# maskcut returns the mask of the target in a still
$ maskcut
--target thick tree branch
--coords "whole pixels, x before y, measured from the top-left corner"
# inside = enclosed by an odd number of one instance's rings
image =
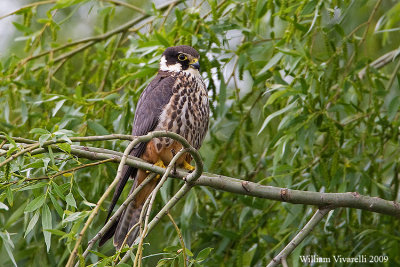
[[[10,182],[0,183],[0,188],[4,187],[2,186],[7,186],[12,184],[16,184],[20,182],[30,182],[35,181],[52,179],[59,176],[63,175],[67,173],[71,173],[76,171],[80,169],[86,168],[102,164],[108,162],[113,161],[113,159],[106,159],[104,160],[103,160],[86,164],[83,164],[73,168],[61,171],[58,172],[52,175],[31,178],[27,178],[22,180],[18,180]]]
[[[152,138],[161,137],[168,137],[173,139],[181,143],[184,151],[190,153],[192,157],[196,163],[196,167],[195,171],[187,176],[187,182],[194,181],[201,175],[203,170],[203,166],[199,152],[192,147],[185,139],[179,135],[174,133],[163,131],[156,132],[152,132],[144,136],[136,137],[130,137],[134,139],[130,144],[125,150],[123,156],[118,159],[120,163],[118,168],[117,175],[114,180],[100,199],[96,205],[95,209],[91,213],[82,230],[79,235],[79,237],[69,258],[66,266],[72,266],[80,244],[84,234],[94,217],[97,213],[99,208],[104,200],[115,186],[119,179],[122,172],[122,168],[125,164],[129,153],[135,145],[141,142],[149,142]],[[173,161],[167,169],[165,175],[165,180],[168,176],[170,170],[171,171],[174,161]],[[48,145],[52,147],[57,150],[57,146],[53,146],[53,143],[58,141],[51,141],[54,142]],[[92,152],[94,157],[105,154],[103,154]],[[71,149],[71,153],[75,152],[80,149]],[[175,161],[181,153],[180,151],[174,159]],[[165,172],[163,168],[160,168],[161,172]],[[146,230],[142,237],[143,238],[146,233]],[[149,232],[151,229],[149,223]],[[171,207],[176,203],[175,201]],[[108,136],[111,138],[114,136]],[[83,152],[88,152],[86,151],[80,151]]]
[[[125,150],[123,155],[121,158],[117,173],[117,175],[114,180],[107,189],[98,202],[95,207],[92,211],[89,217],[79,235],[79,237],[69,258],[66,266],[72,266],[79,247],[81,241],[85,232],[89,226],[94,217],[97,213],[102,203],[114,187],[115,187],[119,180],[128,155],[135,145],[142,142],[147,142],[154,138],[159,137],[168,137],[180,142],[183,147],[187,152],[191,154],[196,163],[196,167],[195,171],[188,176],[188,181],[195,180],[202,174],[203,168],[201,158],[197,150],[190,146],[190,144],[184,138],[177,134],[169,132],[163,131],[159,131],[157,132],[152,132],[146,135],[137,137],[133,137],[134,139]]]
[[[268,186],[263,185],[226,176],[207,173],[203,173],[192,185],[208,186],[220,190],[238,194],[246,195],[289,203],[322,206],[346,207],[360,209],[394,216],[400,218],[400,202],[384,200],[378,197],[363,196],[356,192],[338,193],[327,193],[313,192]],[[113,159],[113,161],[117,163],[121,161],[122,153],[113,151],[112,153],[105,149],[85,147],[72,146],[71,150],[71,154],[84,158],[95,160]],[[155,173],[163,175],[166,169],[158,167],[143,161],[143,160],[128,156],[126,164],[134,167],[148,170]],[[82,141],[111,140],[117,139],[130,140],[135,137],[127,135],[110,135],[106,136],[75,137],[73,141],[78,141],[78,139]],[[179,169],[177,172],[170,175],[171,177],[183,179],[188,173]],[[46,150],[43,148],[32,151],[32,154],[38,153],[42,153]],[[166,132],[153,132],[152,135],[156,137]],[[51,146],[53,150],[63,152],[56,146]],[[196,165],[196,171],[190,175],[193,176],[198,169]],[[197,159],[201,162],[200,155]],[[188,181],[191,181],[188,176]]]
[[[287,257],[293,250],[309,233],[312,229],[330,209],[334,209],[338,207],[346,207],[360,209],[390,215],[400,218],[400,204],[394,201],[389,201],[376,197],[362,196],[356,192],[338,193],[325,193],[302,191],[263,185],[226,176],[204,173],[201,158],[197,150],[191,147],[184,138],[174,133],[161,131],[149,133],[145,136],[136,137],[127,135],[92,136],[86,137],[70,137],[71,141],[80,142],[111,140],[133,140],[129,148],[140,142],[146,142],[153,138],[162,137],[169,137],[181,142],[184,150],[191,154],[196,163],[196,168],[194,172],[189,174],[185,171],[179,170],[173,173],[169,173],[171,165],[167,170],[148,163],[142,160],[128,155],[128,148],[124,154],[114,151],[100,148],[71,145],[71,154],[76,156],[93,160],[109,160],[120,164],[119,168],[125,164],[134,167],[148,170],[155,173],[185,180],[185,184],[179,190],[147,225],[140,240],[155,227],[164,215],[194,186],[208,186],[216,189],[239,194],[296,204],[315,205],[321,207],[305,227],[274,259],[270,264],[285,263]],[[30,154],[37,154],[46,152],[47,148],[64,153],[56,144],[67,141],[63,140],[48,141],[39,149],[38,143],[28,139],[14,138],[22,143],[23,150],[12,155],[14,159],[32,146],[36,149],[29,149]],[[134,192],[123,204],[94,238],[89,243],[87,248],[83,254],[84,259],[95,243],[121,214],[125,206],[130,202],[141,187],[138,187]],[[96,205],[80,234],[67,266],[72,266],[74,258],[85,231],[97,212],[101,204],[115,185],[118,174],[116,178]],[[120,261],[124,262],[129,259],[131,251],[130,249]],[[3,149],[11,149],[11,145],[3,144]],[[3,135],[0,139],[6,139]],[[146,219],[148,220],[148,213]]]

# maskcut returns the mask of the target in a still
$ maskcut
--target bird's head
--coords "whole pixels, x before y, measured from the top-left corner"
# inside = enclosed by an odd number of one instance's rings
[[[160,71],[179,72],[187,72],[195,75],[199,75],[200,66],[199,61],[200,56],[198,52],[193,48],[185,45],[170,47],[166,49],[162,55],[160,62]]]

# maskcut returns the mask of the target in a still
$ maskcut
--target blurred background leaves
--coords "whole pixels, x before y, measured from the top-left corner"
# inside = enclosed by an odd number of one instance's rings
[[[1,13],[0,30],[12,37],[0,47],[0,131],[8,135],[44,141],[62,137],[130,133],[136,104],[141,92],[157,72],[160,55],[166,47],[183,44],[194,46],[201,54],[201,72],[208,86],[212,112],[209,133],[201,149],[206,171],[275,186],[322,192],[356,192],[399,202],[399,172],[400,80],[399,69],[400,37],[399,4],[396,0],[380,1],[325,1],[259,0],[185,1],[165,2],[100,0],[50,0],[46,1],[18,1],[12,16]],[[64,266],[75,238],[90,210],[115,176],[117,165],[107,163],[53,177],[56,173],[90,162],[69,155],[67,142],[61,148],[66,152],[21,157],[0,169],[0,257],[4,265],[43,266]],[[195,266],[265,266],[311,216],[314,207],[275,202],[198,187],[193,189],[170,213],[182,232],[189,257]],[[299,255],[317,254],[322,257],[369,255],[388,255],[390,266],[400,264],[399,219],[358,210],[336,209],[288,258],[290,266],[300,266]],[[164,218],[146,240],[144,265],[183,265],[178,236],[170,219]],[[155,208],[159,209],[180,186],[178,181],[167,181]],[[113,249],[110,243],[89,257],[89,264],[112,259]],[[104,141],[90,144],[122,152],[127,142]],[[105,211],[98,215],[88,234],[93,237],[105,220]],[[393,56],[378,68],[368,67],[369,63],[390,52]]]

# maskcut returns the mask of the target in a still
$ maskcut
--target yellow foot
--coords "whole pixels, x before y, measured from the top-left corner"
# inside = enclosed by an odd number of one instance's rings
[[[166,168],[162,160],[160,159],[153,165],[158,166],[162,168]]]
[[[154,165],[162,168],[166,168],[162,160],[160,158]],[[158,175],[157,174],[156,179],[159,179],[160,177],[160,175]],[[147,172],[149,172],[148,170]]]
[[[183,168],[187,170],[191,171],[195,170],[195,167],[191,165],[185,160],[183,163]]]

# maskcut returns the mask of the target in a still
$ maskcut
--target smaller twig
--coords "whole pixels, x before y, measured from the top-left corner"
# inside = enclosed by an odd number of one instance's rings
[[[128,140],[132,140],[136,137],[129,135],[123,135],[113,134],[111,135],[106,135],[102,137],[97,136],[81,137],[70,137],[71,142],[72,141],[95,141],[110,140],[117,139]],[[8,158],[4,161],[0,163],[0,167],[1,167],[11,161],[24,154],[36,149],[37,148],[41,146],[38,142],[33,144],[26,147],[20,151],[13,154]],[[45,147],[54,144],[59,143],[63,143],[68,142],[65,140],[60,139],[62,140],[52,140],[44,142],[42,146]],[[0,135],[0,139],[6,139],[6,137]]]
[[[7,141],[8,140],[3,140],[0,145],[0,149],[2,149],[4,145]]]
[[[219,3],[218,3],[215,10],[219,10],[220,7],[224,4],[225,4],[226,0],[223,0]],[[207,18],[210,14],[212,14],[213,9],[212,9],[201,18],[203,19]]]
[[[176,162],[173,167],[172,174],[175,174],[176,172]],[[175,149],[171,149],[172,156],[175,157],[176,153]]]
[[[282,258],[281,261],[282,266],[284,267],[288,267],[288,264],[286,258]]]
[[[16,142],[23,143],[32,144],[36,143],[36,141],[24,138],[18,137],[8,137],[10,138]],[[7,137],[3,135],[0,135],[0,139],[3,140],[7,140]]]
[[[57,2],[57,0],[47,0],[45,1],[41,1],[34,3],[26,5],[20,8],[19,9],[5,15],[0,17],[0,20],[10,16],[13,15],[14,15],[23,10],[29,8],[36,7],[42,5],[49,4]]]
[[[387,53],[377,59],[364,68],[358,73],[358,77],[362,80],[365,76],[367,68],[372,68],[379,69],[394,61],[394,59],[398,57],[400,54],[400,49],[398,48]]]
[[[98,42],[105,40],[114,35],[122,32],[127,30],[133,26],[137,23],[151,16],[146,13],[136,18],[135,18],[128,22],[104,34],[96,36],[85,38],[72,42],[63,45],[56,48],[50,50],[44,51],[36,55],[30,56],[22,60],[19,64],[24,65],[29,61],[42,57],[48,54],[56,52],[72,46],[75,46],[84,43],[86,44],[75,49],[56,58],[53,62],[59,61],[69,57],[77,53]],[[171,2],[159,6],[158,9],[163,10],[167,8],[171,3]],[[182,0],[176,0],[172,2],[173,3],[178,3]]]
[[[286,258],[311,232],[314,228],[332,208],[333,207],[325,207],[323,208],[319,208],[317,211],[308,222],[302,229],[278,255],[272,259],[270,263],[266,266],[269,267],[278,266],[281,262],[284,266],[285,262],[287,267],[287,265]]]
[[[139,237],[141,237],[147,235],[147,231],[143,226],[143,220],[145,217],[147,212],[146,212],[149,208],[149,204],[152,197],[153,194],[154,196],[154,191],[150,193],[150,194],[143,205],[142,211],[141,211],[139,219],[139,228],[140,226],[139,233]],[[133,267],[137,267],[138,265],[141,266],[141,261],[143,249],[142,248],[144,239],[140,239],[140,243],[139,241],[137,252],[135,256],[134,263]],[[132,248],[128,251],[128,253],[130,252]],[[139,260],[140,257],[140,262]]]
[[[185,183],[180,189],[164,206],[152,220],[148,225],[148,231],[150,232],[167,213],[187,192],[189,192],[192,187],[189,183]],[[130,249],[124,256],[119,263],[123,263],[127,261],[130,257],[130,251],[131,253]]]
[[[140,262],[139,263],[139,266],[141,266],[141,259],[143,242],[145,237],[148,232],[148,223],[153,204],[156,196],[158,192],[168,177],[176,162],[186,151],[185,149],[181,149],[173,158],[170,162],[164,174],[161,179],[153,190],[145,218],[145,224],[144,222],[143,232],[141,236],[135,260],[135,267],[136,265],[136,261]]]
[[[182,234],[179,228],[173,218],[169,212],[167,212],[167,215],[171,221],[175,228],[179,238],[182,248],[182,253],[184,261],[184,267],[188,266],[187,265],[186,247],[185,246]]]
[[[55,63],[59,61],[63,61],[69,58],[83,50],[84,50],[89,47],[100,41],[91,41],[69,52],[67,52],[59,56],[53,60],[53,63]]]
[[[122,174],[122,171],[126,161],[128,155],[134,147],[138,142],[138,139],[136,139],[131,142],[127,147],[124,152],[124,154],[118,167],[117,174],[114,180],[103,194],[97,203],[95,208],[91,211],[90,215],[83,228],[79,234],[79,237],[75,244],[74,248],[69,257],[68,261],[66,265],[68,267],[72,267],[74,262],[75,257],[77,253],[79,246],[83,238],[83,236],[86,231],[100,208],[101,205],[119,181]]]
[[[166,12],[163,17],[164,17],[164,18],[159,28],[159,29],[163,29],[164,27],[164,25],[172,9],[175,5],[177,3],[172,3],[168,8]]]
[[[238,64],[239,58],[240,57],[236,55],[235,58],[234,65],[232,69],[232,71],[230,75],[225,83],[226,83],[227,86],[228,84],[233,77],[235,76],[235,72]],[[243,37],[240,43],[242,43],[244,41],[244,37]]]
[[[37,144],[33,144],[12,155],[8,158],[4,160],[4,161],[0,163],[0,167],[4,166],[4,165],[20,156],[33,150],[39,147],[40,145],[38,142]]]
[[[56,177],[60,176],[66,173],[69,173],[74,172],[80,169],[82,169],[88,167],[99,165],[104,163],[113,161],[115,160],[110,158],[108,159],[102,160],[97,162],[93,162],[91,163],[85,164],[66,170],[59,172],[50,176],[46,176],[30,178],[23,180],[23,182],[37,181],[42,180],[52,179]],[[4,185],[15,184],[22,181],[13,181],[0,185]]]
[[[58,67],[57,65],[53,71],[52,71],[51,75],[53,80],[54,80],[54,76],[61,68],[67,60],[68,59],[63,59],[58,65]]]
[[[386,90],[389,91],[389,90],[392,86],[400,68],[400,60],[399,60],[394,70],[386,87]]]
[[[109,2],[115,4],[113,5],[118,5],[122,6],[127,7],[140,13],[144,15],[147,14],[144,10],[131,4],[124,2],[116,0],[100,0],[104,2]]]
[[[258,45],[257,44],[265,42],[278,41],[282,39],[283,38],[278,37],[276,38],[270,38],[262,39],[250,42],[254,45]]]
[[[114,214],[103,227],[88,243],[88,245],[82,256],[83,260],[88,255],[91,249],[98,240],[104,235],[106,231],[110,229],[111,227],[120,216],[127,206],[141,190],[141,189],[149,183],[149,182],[157,175],[153,173],[148,176],[145,179],[142,183],[135,188],[135,189],[117,210]],[[75,267],[78,267],[80,263],[76,263]]]
[[[140,225],[140,219],[136,224],[132,226],[130,230],[128,232],[124,239],[122,244],[120,248],[117,252],[116,254],[117,254],[115,258],[114,262],[116,265],[119,258],[120,253],[121,255],[122,250],[124,247],[127,241],[129,236],[133,231],[134,230]]]
[[[378,0],[375,5],[366,23],[366,29],[365,29],[360,41],[359,42],[357,45],[359,47],[363,46],[362,45],[365,41],[373,18],[378,8],[382,1],[383,0]],[[355,49],[347,63],[345,68],[344,71],[345,75],[343,76],[346,76],[349,69],[355,57],[356,53],[356,49]]]
[[[377,8],[380,4],[380,0],[375,6],[368,20],[367,21],[360,24],[356,27],[348,34],[343,38],[343,43],[352,37],[358,30],[366,25],[367,25],[367,28],[363,35],[362,39],[359,43],[358,46],[359,46],[363,43],[367,33],[372,19]],[[343,50],[342,47],[344,46],[338,46],[335,51],[329,58],[325,63],[325,64],[329,65],[332,60]],[[348,64],[352,62],[354,58],[354,54],[352,54],[346,66],[346,71],[347,73]]]
[[[15,146],[8,144],[4,144],[2,148],[1,149],[5,151],[1,152],[0,153],[0,157],[3,156],[4,156],[8,153],[8,149],[9,150]],[[30,144],[24,144],[18,143],[18,146],[23,149],[26,148],[28,148],[32,145]],[[33,153],[32,152],[37,150],[38,149],[35,149],[29,152]],[[18,152],[14,152],[12,153],[16,153]]]
[[[116,257],[115,262],[117,265],[117,260],[119,259],[119,255],[121,252],[121,251],[125,245],[132,231],[138,226],[140,229],[139,228],[139,233],[142,234],[143,230],[143,226],[142,222],[149,204],[151,197],[153,194],[153,192],[151,192],[149,196],[146,199],[146,200],[143,205],[142,208],[139,218],[138,222],[129,230],[124,239],[123,243],[122,243],[120,248],[118,251],[118,257]],[[135,259],[136,260],[136,256]],[[135,262],[136,265],[136,261]]]
[[[127,32],[128,31],[123,31],[125,32],[122,32],[120,37],[117,43],[114,48],[110,58],[109,63],[105,72],[103,78],[99,87],[98,92],[102,92],[104,89],[107,78],[113,64],[113,61],[116,55],[116,53],[118,49],[121,45],[122,41],[124,38]]]
[[[73,142],[81,142],[100,141],[113,140],[117,139],[122,140],[128,140],[133,141],[136,137],[136,136],[120,134],[112,134],[108,135],[96,136],[72,137],[68,138]],[[24,138],[16,137],[11,137],[14,141],[22,143],[31,144],[37,144],[38,142],[36,141]],[[64,143],[68,141],[62,139],[58,139],[60,140],[51,141],[53,140],[44,142],[44,146],[52,144],[60,143]],[[7,140],[6,136],[2,135],[0,135],[0,139],[3,140]]]

